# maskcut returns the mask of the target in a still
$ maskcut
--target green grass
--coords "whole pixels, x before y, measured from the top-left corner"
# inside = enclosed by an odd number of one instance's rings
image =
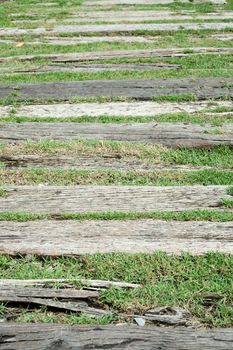
[[[223,199],[222,201],[222,205],[230,209],[232,209],[233,207],[233,199]],[[233,196],[233,187],[230,187],[227,192],[229,195]]]
[[[39,220],[76,220],[80,221],[91,220],[138,220],[149,219],[171,221],[199,221],[222,222],[233,221],[233,215],[232,211],[228,211],[227,209],[223,211],[209,210],[189,210],[181,212],[175,212],[171,211],[161,212],[157,211],[147,212],[92,212],[80,213],[58,214],[36,214],[25,212],[0,212],[0,221],[8,221],[25,222]]]
[[[224,124],[233,122],[233,113],[223,117],[218,115],[219,114],[209,116],[204,113],[197,113],[193,114],[185,113],[181,113],[165,114],[153,116],[110,116],[105,115],[96,117],[91,116],[71,117],[62,118],[50,117],[30,117],[18,116],[17,111],[12,114],[12,111],[8,117],[0,117],[0,122],[4,123],[15,122],[13,123],[36,122],[48,122],[55,123],[65,122],[84,123],[136,123],[159,122],[179,122],[201,124],[209,124],[217,126],[221,126]]]
[[[166,170],[160,171],[153,171],[131,170],[127,171],[109,170],[92,170],[94,171],[85,170],[47,169],[39,168],[33,169],[24,169],[10,170],[0,169],[0,183],[3,185],[9,184],[20,185],[37,185],[43,183],[50,185],[116,185],[159,186],[173,186],[196,185],[231,185],[233,182],[233,172],[218,170],[212,170],[182,171],[170,171]]]
[[[4,188],[0,187],[0,198],[4,198],[8,196],[8,194],[6,190]]]
[[[15,320],[16,322],[25,323],[55,323],[75,325],[89,324],[94,325],[105,325],[110,323],[117,319],[115,316],[109,316],[93,317],[83,314],[79,315],[76,313],[64,314],[66,313],[53,312],[49,311],[45,308],[41,308],[41,309],[33,311],[27,310],[23,311]]]
[[[141,288],[133,290],[124,290],[116,288],[101,291],[101,302],[110,305],[111,309],[118,313],[141,313],[150,308],[158,306],[180,306],[191,312],[194,318],[208,326],[232,326],[233,315],[232,306],[232,283],[233,257],[218,253],[211,253],[197,257],[186,254],[181,256],[168,255],[159,252],[152,254],[98,254],[86,256],[79,258],[63,258],[53,259],[45,258],[41,260],[32,257],[30,261],[26,258],[14,259],[4,256],[0,256],[0,278],[34,279],[39,278],[64,278],[72,280],[83,277],[94,279],[119,280],[142,284]],[[20,316],[18,320],[31,322],[35,320],[46,322],[53,322],[54,318],[47,312],[43,310],[37,314],[30,315],[28,311]],[[205,303],[205,294],[217,293],[220,300],[214,301],[208,307]],[[54,319],[59,321],[60,317]],[[65,322],[70,323],[66,318]],[[107,322],[112,320],[104,320]]]

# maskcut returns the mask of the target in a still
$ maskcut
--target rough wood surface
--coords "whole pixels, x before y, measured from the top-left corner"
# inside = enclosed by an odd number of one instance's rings
[[[115,41],[122,42],[150,42],[156,40],[155,36],[152,37],[146,36],[147,37],[141,36],[106,36],[101,35],[101,36],[90,37],[88,36],[71,37],[65,38],[67,37],[55,37],[57,36],[50,37],[46,36],[46,37],[35,38],[31,39],[33,41],[30,41],[26,40],[27,44],[40,44],[46,45],[44,44],[53,45],[74,45],[82,43],[105,42],[117,42]],[[13,43],[17,44],[17,38],[13,39],[9,39],[1,38],[0,43]]]
[[[110,6],[115,5],[132,5],[137,4],[142,5],[155,4],[167,4],[175,2],[177,0],[89,0],[85,1],[85,6],[102,6],[106,5]],[[227,0],[195,0],[191,2],[198,3],[203,3],[207,2],[214,4],[225,4]],[[181,2],[187,3],[191,1],[189,0],[178,0]]]
[[[27,122],[23,123],[0,123],[0,142],[5,144],[8,143],[22,143],[28,140],[38,141],[43,140],[59,140],[63,141],[74,140],[105,140],[124,141],[139,142],[155,144],[161,144],[165,146],[174,148],[181,147],[209,147],[219,145],[233,145],[233,124],[225,124],[216,130],[216,126],[181,123],[146,123],[124,124],[85,123],[42,123]]]
[[[0,299],[3,298],[12,298],[16,297],[17,298],[21,297],[28,298],[26,297],[44,298],[48,298],[69,299],[79,299],[83,300],[84,299],[97,298],[99,297],[99,293],[97,291],[93,291],[73,289],[67,289],[45,288],[11,288],[5,286],[5,287],[1,288],[0,293]]]
[[[219,40],[224,41],[233,40],[233,34],[231,33],[224,33],[222,34],[212,34],[211,37],[212,37]]]
[[[6,62],[14,60],[25,61],[32,61],[36,59],[50,60],[52,62],[80,62],[98,60],[121,59],[130,59],[158,57],[180,57],[193,55],[198,54],[233,54],[233,48],[215,48],[207,47],[205,48],[173,48],[165,49],[143,50],[120,50],[88,52],[60,54],[48,54],[26,55],[22,55],[6,57],[1,57],[0,62]],[[100,37],[98,37],[100,42]]]
[[[126,33],[130,31],[140,31],[138,30],[147,31],[156,31],[161,32],[165,31],[190,30],[211,29],[215,30],[219,30],[229,28],[233,28],[233,23],[229,22],[207,22],[199,23],[183,22],[181,23],[154,23],[124,24],[97,24],[63,25],[55,26],[52,28],[22,29],[16,28],[0,28],[0,36],[13,35],[32,35],[34,34],[41,35],[61,33],[93,33],[91,32],[100,33]]]
[[[161,21],[170,20],[176,21],[187,20],[219,20],[229,19],[233,18],[233,13],[232,11],[216,13],[201,14],[195,15],[195,13],[186,14],[185,12],[177,14],[176,12],[160,11],[121,11],[119,14],[119,11],[104,11],[94,12],[88,11],[90,12],[80,13],[76,16],[70,16],[61,20],[63,24],[75,24],[99,22],[116,23],[126,23],[133,22],[137,23],[144,22],[148,21],[156,23],[158,20],[161,24]],[[17,19],[12,21],[12,23],[22,25],[27,23],[27,20],[23,19]],[[45,22],[47,24],[56,24],[60,22],[60,19],[50,19]],[[33,20],[33,24],[41,25],[42,21],[41,19]]]
[[[81,19],[81,18],[86,20],[90,18],[107,19],[107,20],[117,18],[121,19],[128,18],[126,19],[138,18],[140,19],[144,17],[152,17],[156,20],[171,19],[176,19],[178,15],[180,18],[187,19],[209,19],[211,18],[216,19],[229,18],[233,17],[233,11],[222,11],[222,10],[214,12],[202,13],[198,13],[194,11],[190,10],[180,10],[176,11],[166,10],[159,10],[161,9],[155,10],[128,10],[124,9],[123,11],[80,11],[76,13],[74,12],[68,15],[68,19]]]
[[[195,330],[181,327],[177,328],[154,327],[122,326],[118,325],[102,326],[73,326],[40,324],[24,324],[2,323],[0,332],[1,336],[1,350],[8,350],[12,349],[23,350],[39,350],[43,349],[50,350],[58,349],[65,350],[109,349],[120,349],[124,350],[128,349],[139,350],[143,349],[152,350],[164,350],[170,348],[174,350],[195,350],[198,348],[205,350],[232,350],[233,344],[233,329]]]
[[[88,103],[70,104],[66,103],[62,104],[47,104],[45,105],[41,104],[18,106],[14,106],[16,116],[39,117],[37,118],[50,117],[63,118],[87,116],[101,116],[105,115],[110,116],[129,116],[133,117],[142,116],[154,116],[163,114],[178,113],[183,112],[187,113],[202,112],[214,112],[215,109],[219,107],[224,107],[233,109],[233,101],[211,101],[206,101],[191,102],[185,103],[167,102],[161,103],[149,101],[137,102],[127,102],[93,103]],[[0,117],[8,116],[11,112],[12,106],[0,106]],[[222,116],[219,112],[217,115]]]
[[[167,253],[179,254],[185,252],[197,255],[203,254],[212,251],[217,251],[230,254],[233,254],[233,240],[232,236],[233,222],[181,222],[173,221],[169,222],[149,219],[151,220],[109,221],[53,221],[11,222],[0,222],[0,254],[18,255],[33,254],[40,256],[75,256],[83,254],[88,254],[116,252],[134,253],[138,252],[151,253],[155,251],[163,251]],[[37,295],[46,298],[47,289],[43,289],[45,292]],[[80,292],[84,292],[84,299],[86,296],[85,291],[77,291],[77,298]]]
[[[10,85],[4,85],[0,86],[0,98],[6,98],[12,95],[12,99],[19,101],[41,99],[67,100],[73,97],[98,97],[102,96],[113,97],[124,97],[133,98],[141,100],[149,100],[156,96],[172,95],[177,94],[194,94],[200,100],[204,100],[213,98],[228,97],[233,97],[233,78],[182,78],[176,79],[172,79],[146,79],[124,80],[97,80],[74,82],[42,83]]]
[[[9,211],[16,212],[49,213],[55,214],[70,213],[96,212],[117,211],[127,212],[132,211],[138,211],[142,212],[153,211],[179,211],[197,209],[221,209],[222,198],[229,199],[233,197],[227,194],[227,186],[169,186],[165,187],[141,186],[5,186],[7,197],[0,197],[0,212],[5,212]]]
[[[64,279],[39,279],[33,280],[11,279],[0,279],[0,287],[2,288],[9,287],[7,288],[26,287],[45,287],[49,284],[60,284],[68,286],[72,286],[72,282],[79,283],[85,287],[85,289],[99,290],[104,289],[108,289],[113,287],[120,288],[133,289],[141,287],[139,284],[135,284],[131,283],[116,281],[95,280],[81,279],[83,278],[73,279],[72,280],[63,278]]]
[[[191,321],[191,314],[187,311],[184,309],[179,308],[175,307],[159,307],[152,309],[145,312],[143,316],[144,319],[150,321],[163,324],[177,326],[188,326],[192,324]]]
[[[4,155],[0,155],[0,163],[4,164],[4,167],[12,169],[23,168],[41,168],[67,168],[87,170],[98,170],[102,169],[111,170],[123,170],[128,171],[132,170],[153,171],[194,171],[210,169],[215,170],[221,170],[233,171],[233,168],[225,167],[200,166],[167,164],[159,164],[140,161],[139,159],[131,160],[125,160],[113,155],[104,154],[100,156],[85,156],[55,155],[49,155],[39,153],[41,154],[21,154],[13,156],[8,154]]]
[[[58,64],[37,66],[37,67],[9,69],[9,68],[3,69],[0,73],[2,75],[6,74],[11,75],[20,74],[24,73],[25,74],[39,73],[48,72],[88,72],[109,71],[113,71],[120,70],[118,71],[127,70],[127,71],[131,70],[135,71],[140,70],[150,70],[173,69],[179,69],[183,66],[177,64],[155,63],[148,64],[144,63],[139,64],[129,64],[85,64],[81,65],[81,64],[77,65],[67,64]]]
[[[55,299],[49,298],[42,298],[30,296],[17,296],[17,293],[12,293],[6,294],[3,289],[0,295],[0,301],[3,303],[18,305],[26,305],[27,307],[32,304],[35,305],[45,306],[49,308],[56,309],[64,311],[71,311],[75,312],[88,314],[94,316],[102,316],[111,315],[111,312],[100,309],[93,307],[88,306],[87,302],[81,301],[60,301]]]
[[[86,33],[90,32],[109,33],[124,33],[141,30],[154,31],[162,32],[165,31],[192,30],[208,29],[211,30],[219,30],[229,28],[233,28],[233,23],[229,22],[207,22],[199,23],[184,22],[180,23],[151,23],[125,24],[94,24],[68,25],[64,25],[54,26],[54,27],[49,34],[54,33]],[[25,30],[25,34],[30,33],[34,34],[34,29],[30,30]],[[13,29],[6,28],[7,31],[12,31],[11,35],[14,35]],[[43,28],[42,30],[41,34],[46,34]],[[0,35],[3,33],[0,29]],[[15,33],[17,35],[17,29]]]

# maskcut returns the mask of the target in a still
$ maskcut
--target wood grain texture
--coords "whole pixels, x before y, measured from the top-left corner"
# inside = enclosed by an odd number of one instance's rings
[[[44,288],[11,288],[4,286],[6,287],[1,288],[0,293],[0,299],[9,298],[11,298],[11,300],[14,300],[14,296],[16,298],[24,297],[23,298],[31,297],[40,298],[47,298],[70,299],[81,299],[83,300],[93,298],[98,298],[100,294],[96,291],[92,291],[73,289],[66,289]]]
[[[102,22],[108,22],[105,24],[114,23],[131,23],[129,22],[137,23],[149,21],[154,23],[163,21],[167,20],[171,21],[194,20],[197,18],[194,14],[182,13],[177,14],[176,12],[162,11],[121,11],[104,11],[94,12],[88,11],[90,12],[79,13],[75,16],[70,16],[63,19],[62,22],[64,24],[74,24]],[[220,20],[229,19],[233,18],[233,11],[227,11],[225,12],[205,14],[199,14],[198,17],[199,20]],[[27,23],[27,20],[23,19],[16,19],[11,22],[17,25],[18,24],[23,25]],[[60,19],[50,19],[45,22],[48,24],[58,24],[60,21]],[[35,20],[34,18],[33,23],[34,24],[40,25],[42,21],[41,19]]]
[[[142,36],[125,36],[127,35],[121,36],[123,35],[117,36],[105,36],[102,35],[100,36],[91,37],[89,36],[67,37],[69,38],[56,36],[50,37],[48,36],[44,37],[40,36],[39,38],[34,38],[29,41],[30,40],[27,40],[27,44],[52,45],[74,45],[82,43],[105,42],[149,42],[153,41],[157,38],[156,37]],[[17,43],[17,38],[13,39],[5,39],[3,36],[0,40],[0,43]]]
[[[155,70],[168,69],[173,69],[177,70],[181,68],[181,65],[175,64],[157,63],[145,64],[147,63],[135,64],[129,64],[124,64],[78,64],[80,65],[69,64],[63,65],[65,64],[41,65],[36,67],[30,68],[2,69],[2,72],[0,72],[2,75],[6,74],[13,75],[21,73],[26,74],[36,73],[53,72],[87,72],[110,71],[135,71],[141,70],[145,71],[149,70],[151,71]]]
[[[134,58],[167,57],[178,57],[191,56],[197,54],[233,54],[233,48],[215,48],[211,47],[197,48],[189,48],[171,48],[167,49],[141,50],[118,50],[104,51],[88,52],[60,54],[48,54],[26,55],[22,55],[6,57],[1,57],[0,62],[6,62],[14,60],[25,61],[32,61],[36,59],[42,58],[44,60],[49,60],[52,62],[78,62],[98,60],[105,59],[125,59]],[[101,37],[95,37],[95,40],[101,41]],[[73,40],[73,38],[71,39],[68,40]]]
[[[0,142],[5,144],[10,143],[19,144],[29,140],[37,141],[44,140],[57,140],[61,141],[76,140],[105,140],[120,141],[141,142],[151,144],[160,144],[169,147],[177,148],[180,147],[209,147],[219,145],[233,145],[233,124],[224,124],[218,128],[212,125],[204,125],[181,123],[138,123],[132,124],[76,123],[54,123],[26,122],[24,123],[0,123]]]
[[[232,200],[231,196],[226,194],[228,186],[170,186],[164,187],[142,186],[42,186],[5,186],[8,196],[0,198],[0,212],[5,212],[9,211],[18,212],[47,213],[59,214],[66,213],[100,212],[113,211],[120,211],[124,212],[135,211],[143,212],[152,211],[179,211],[197,209],[219,209],[223,198]]]
[[[210,105],[210,101],[205,101],[189,102],[182,102],[178,103],[174,102],[161,102],[143,101],[135,102],[116,102],[94,103],[85,103],[71,104],[67,103],[47,104],[46,105],[40,104],[19,106],[15,105],[15,115],[18,116],[44,118],[42,117],[67,118],[71,117],[92,116],[129,116],[133,117],[144,116],[152,116],[175,113],[193,113],[198,112],[213,113],[217,107],[225,107],[233,110],[233,101],[213,101]],[[11,114],[11,106],[0,106],[0,118]],[[216,115],[220,116],[223,114],[219,113]]]
[[[42,83],[10,85],[2,85],[0,88],[0,98],[5,98],[11,96],[16,101],[43,99],[53,99],[58,101],[67,100],[74,97],[99,97],[103,96],[110,97],[121,97],[134,98],[140,100],[149,100],[154,97],[168,95],[191,94],[195,95],[197,99],[202,100],[224,97],[233,97],[233,78],[182,78],[176,79],[172,79],[146,79],[124,80],[97,80],[74,82]]]
[[[140,252],[147,253],[151,253],[155,251],[163,251],[167,253],[180,254],[186,252],[196,255],[200,255],[212,251],[216,251],[229,254],[233,254],[233,240],[232,236],[233,226],[233,222],[194,222],[190,221],[186,222],[153,220],[149,219],[148,220],[108,221],[57,221],[53,220],[49,221],[15,222],[0,222],[0,254],[5,254],[13,256],[20,254],[22,255],[31,254],[42,256],[77,256],[83,254],[107,253],[112,252],[136,253]],[[77,291],[77,298],[78,296],[81,291]]]
[[[84,4],[86,6],[100,6],[105,5],[109,6],[118,5],[133,5],[137,4],[141,5],[158,4],[167,4],[175,2],[177,0],[86,0]],[[197,3],[203,3],[208,2],[214,4],[223,4],[227,2],[224,0],[195,0],[192,2]],[[190,1],[190,0],[180,0],[180,2],[187,3],[191,2]]]
[[[78,313],[83,313],[94,316],[104,316],[109,315],[112,313],[99,308],[89,306],[87,302],[80,300],[69,300],[61,301],[56,298],[37,297],[28,295],[27,296],[19,296],[16,294],[20,294],[20,292],[8,291],[3,289],[0,294],[0,301],[5,304],[9,305],[22,305],[27,307],[27,309],[30,305],[41,306],[45,306],[50,309],[54,309],[62,311],[70,311]],[[24,292],[26,294],[30,294],[28,293]],[[21,294],[23,294],[22,290]]]
[[[125,160],[113,155],[104,154],[101,156],[85,156],[53,155],[49,155],[39,153],[41,154],[35,155],[19,154],[14,156],[8,155],[0,155],[0,161],[7,169],[28,168],[54,168],[92,170],[117,170],[128,171],[132,170],[153,171],[194,171],[211,169],[214,170],[222,170],[233,171],[233,168],[223,167],[199,166],[168,164],[155,164],[138,160]]]
[[[181,30],[220,30],[228,28],[230,29],[233,28],[233,23],[229,22],[211,22],[197,23],[186,22],[182,23],[150,23],[126,24],[122,23],[118,24],[83,24],[63,25],[55,26],[52,28],[20,29],[18,28],[0,28],[0,36],[13,35],[47,35],[65,33],[93,33],[91,32],[100,33],[126,33],[136,31],[149,31],[168,32]]]
[[[126,18],[130,20],[137,18],[140,20],[142,18],[151,17],[155,20],[174,19],[174,20],[179,19],[187,19],[187,20],[196,18],[196,13],[191,10],[181,10],[177,11],[165,10],[142,10],[136,9],[129,10],[125,9],[122,11],[80,11],[77,13],[74,12],[70,13],[66,19],[70,20],[75,19],[79,20],[80,18],[85,19],[86,22],[90,18],[107,19],[108,21],[111,19],[118,19],[122,20],[122,19]],[[198,13],[198,19],[224,19],[233,17],[233,11],[228,11],[216,10],[216,12]]]
[[[164,350],[169,348],[176,350],[195,350],[198,348],[205,350],[231,350],[233,346],[233,329],[197,330],[184,328],[148,327],[126,326],[113,325],[107,326],[70,326],[42,324],[24,324],[2,323],[0,332],[1,338],[1,350],[8,350],[12,349],[16,350],[53,350],[57,349],[66,350],[108,349],[135,350],[147,349],[148,350]]]
[[[133,289],[141,287],[139,284],[135,284],[131,283],[118,281],[98,280],[82,279],[84,278],[68,279],[63,278],[57,279],[53,279],[38,279],[34,280],[30,279],[25,280],[19,279],[0,279],[0,287],[2,288],[31,287],[46,287],[51,284],[58,284],[69,287],[72,287],[72,282],[80,284],[85,287],[85,289],[97,290],[108,289],[113,287],[118,288]]]

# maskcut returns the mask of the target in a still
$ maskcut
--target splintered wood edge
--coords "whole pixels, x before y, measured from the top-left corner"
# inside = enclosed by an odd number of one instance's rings
[[[141,286],[139,284],[135,284],[126,282],[116,281],[99,280],[81,279],[83,278],[75,279],[69,279],[62,278],[58,279],[29,279],[25,280],[21,279],[0,279],[0,287],[7,287],[11,288],[20,287],[45,286],[49,284],[61,284],[78,283],[82,285],[83,286],[95,288],[100,289],[108,289],[112,287],[114,287],[130,289],[140,288]]]

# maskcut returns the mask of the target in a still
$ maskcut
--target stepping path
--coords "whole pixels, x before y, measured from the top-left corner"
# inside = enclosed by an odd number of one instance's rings
[[[0,60],[1,64],[0,109],[0,156],[2,184],[0,190],[0,254],[15,257],[26,256],[29,262],[36,254],[43,262],[45,256],[58,257],[79,257],[80,264],[86,260],[79,255],[101,253],[150,253],[161,251],[170,254],[184,254],[201,255],[215,251],[233,255],[232,195],[229,186],[212,184],[229,184],[233,171],[230,155],[233,145],[233,79],[221,76],[231,76],[230,58],[233,48],[221,39],[230,40],[233,14],[223,0],[181,0],[179,4],[172,0],[84,0],[81,6],[71,2],[60,8],[60,1],[35,3],[23,13],[21,6],[12,4],[12,12],[7,8],[7,26],[0,29],[0,41],[6,50]],[[199,328],[180,328],[125,326],[75,326],[7,323],[1,322],[0,349],[85,349],[89,348],[134,349],[159,349],[171,347],[178,350],[202,348],[209,349],[233,349],[233,329],[203,330]],[[77,315],[117,315],[121,310],[110,304],[104,306],[104,293],[100,301],[94,300],[90,306],[87,301],[44,300],[49,296],[66,299],[68,292],[77,298],[98,297],[99,293],[92,290],[104,285],[84,283],[84,290],[48,289],[46,282],[38,288],[15,289],[14,283],[26,287],[21,279],[5,285],[0,279],[1,301],[41,305],[56,309],[73,311]],[[152,172],[156,183],[166,184],[166,177],[175,184],[189,183],[187,177],[193,185],[185,186],[135,186],[143,175],[143,185]],[[90,180],[90,185],[59,185],[49,185],[53,183],[68,183],[72,171]],[[120,315],[120,320],[132,321],[136,315],[134,300],[129,300],[131,316]],[[174,120],[177,122],[138,122],[137,117],[158,117],[162,120]],[[166,76],[166,79],[133,79],[137,76],[147,76],[154,70],[153,76]],[[96,186],[92,170],[99,184],[107,173],[107,182],[115,185]],[[125,176],[128,186],[120,184],[118,177]],[[118,79],[126,74],[121,71],[128,71],[129,79]],[[131,123],[118,123],[130,116]],[[192,307],[185,300],[185,307],[189,313]],[[33,277],[25,269],[23,278]],[[146,287],[141,279],[135,287]],[[212,316],[203,314],[202,319],[210,320]],[[218,323],[224,312],[219,308]],[[113,71],[114,81],[106,71]],[[118,286],[107,281],[104,286]],[[170,316],[173,309],[165,308]],[[224,326],[228,320],[222,316]],[[225,302],[225,291],[221,291]],[[26,184],[19,187],[15,183]]]
[[[215,222],[180,222],[178,221],[172,222],[156,220],[135,220],[121,221],[117,220],[107,221],[83,221],[85,222],[67,220],[64,226],[64,221],[42,220],[41,221],[23,222],[0,222],[0,254],[15,255],[19,252],[24,255],[31,254],[41,256],[70,256],[75,255],[116,252],[136,253],[141,251],[151,253],[157,250],[175,254],[187,252],[198,255],[217,250],[224,253],[231,253],[233,249],[232,233],[233,227],[233,223],[227,222],[223,223]]]
[[[119,211],[122,212],[138,211],[142,212],[155,211],[182,211],[199,209],[208,210],[221,209],[221,204],[223,199],[231,199],[232,197],[227,194],[227,186],[168,186],[166,187],[140,186],[44,186],[5,186],[6,192],[6,197],[0,197],[0,212],[18,212],[20,207],[20,212],[45,213],[55,214],[70,213],[99,212]]]

